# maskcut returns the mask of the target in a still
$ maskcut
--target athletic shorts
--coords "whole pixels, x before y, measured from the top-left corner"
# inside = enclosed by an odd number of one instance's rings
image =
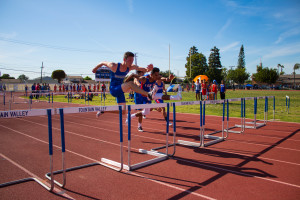
[[[155,102],[158,103],[163,103],[165,102],[161,99],[156,99]]]
[[[195,90],[196,94],[200,93],[200,90],[196,90],[196,92]]]
[[[111,95],[117,98],[117,103],[124,103],[126,102],[124,93],[122,89],[121,85],[116,85],[118,86],[110,86],[110,91]]]
[[[142,95],[142,104],[151,104],[152,103],[150,99],[149,101],[147,97],[143,97]]]
[[[140,94],[139,96],[135,96],[134,100],[135,104],[143,104],[143,98]]]

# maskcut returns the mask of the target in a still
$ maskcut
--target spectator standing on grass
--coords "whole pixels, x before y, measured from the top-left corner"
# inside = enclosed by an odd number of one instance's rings
[[[192,82],[192,90],[194,93],[194,84],[195,84],[193,80]]]
[[[221,81],[220,90],[220,97],[221,99],[225,99],[225,94],[226,90],[225,85],[223,80]]]
[[[214,99],[217,100],[217,85],[215,80],[213,80],[212,89],[213,94],[214,92]]]
[[[202,98],[202,100],[206,100],[207,98],[207,94],[206,96],[207,90],[207,85],[204,79],[200,81],[203,82],[201,84]]]
[[[195,84],[195,92],[196,100],[200,100],[200,90],[201,86],[198,78]]]

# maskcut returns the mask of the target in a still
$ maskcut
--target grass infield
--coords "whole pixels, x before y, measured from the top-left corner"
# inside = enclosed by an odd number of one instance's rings
[[[226,99],[247,97],[270,96],[275,96],[275,120],[290,122],[295,122],[300,123],[300,91],[257,90],[227,90],[226,93]],[[83,99],[74,99],[69,103],[103,106],[113,105],[117,105],[114,97],[109,94],[105,100],[99,96],[94,96],[93,101],[86,101]],[[206,105],[206,115],[211,115],[222,116],[223,109],[221,103],[216,105]],[[230,117],[241,117],[241,102],[230,102],[229,107]],[[180,106],[176,107],[176,112],[185,113],[192,113],[197,114],[200,112],[199,105],[189,105],[187,106]],[[246,118],[254,118],[254,100],[246,100]],[[265,100],[260,99],[262,100],[258,100],[257,119],[264,119],[264,108]],[[182,95],[183,98],[182,101],[195,101],[195,93],[190,91],[191,92],[183,92]],[[269,99],[268,107],[269,107],[268,119],[273,119],[273,99]],[[56,95],[53,100],[56,102],[69,102],[65,95]],[[290,103],[289,114],[287,113],[286,108],[286,95],[290,97]],[[126,94],[127,104],[134,104],[133,100],[128,98],[128,94]],[[220,99],[219,92],[218,94],[218,99]],[[167,93],[171,95],[176,93]],[[46,100],[48,98],[42,97]]]

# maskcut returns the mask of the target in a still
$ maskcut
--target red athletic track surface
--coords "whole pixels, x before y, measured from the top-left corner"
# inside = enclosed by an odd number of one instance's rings
[[[204,148],[194,148],[180,145],[176,146],[175,156],[165,161],[130,172],[126,171],[118,172],[100,165],[74,171],[67,173],[67,183],[65,189],[54,186],[59,191],[64,190],[68,198],[81,199],[257,199],[300,199],[300,124],[273,121],[258,129],[246,129],[245,134],[238,134],[230,133],[226,141]],[[6,119],[0,119],[0,132],[1,136],[0,145],[0,183],[31,177],[33,173],[42,180],[46,181],[45,174],[50,171],[48,141],[47,116]],[[94,113],[82,113],[65,115],[66,152],[66,162],[67,168],[98,161],[103,157],[120,162],[119,132],[119,120],[117,114],[107,113],[96,119]],[[137,119],[132,120],[131,164],[152,159],[154,157],[138,153],[138,148],[149,149],[164,145],[166,128],[161,113],[154,111],[143,122],[144,133],[137,131]],[[57,194],[48,192],[34,181],[6,187],[0,189],[1,199],[62,199],[67,198]],[[177,140],[199,141],[199,115],[177,113]],[[59,115],[53,116],[54,171],[62,169],[61,158],[60,128]],[[221,117],[206,116],[206,134],[221,129]],[[127,164],[127,128],[124,124],[124,163]],[[240,119],[230,118],[229,127],[236,123],[240,124]],[[55,175],[56,180],[62,181],[62,175]],[[172,128],[170,128],[169,142],[172,142]],[[55,104],[54,107],[63,107],[62,104]],[[168,153],[172,153],[172,147]]]

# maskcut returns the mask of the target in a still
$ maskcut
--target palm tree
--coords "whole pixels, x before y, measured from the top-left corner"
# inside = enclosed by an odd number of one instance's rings
[[[281,67],[281,74],[282,72],[283,67],[284,69],[284,65],[279,66]]]
[[[296,72],[295,71],[299,69],[300,68],[300,64],[298,63],[295,64],[293,69],[294,69],[294,89],[296,85],[295,84],[295,76]]]
[[[278,70],[278,75],[279,73],[279,69],[281,66],[281,64],[278,64],[277,66]]]

